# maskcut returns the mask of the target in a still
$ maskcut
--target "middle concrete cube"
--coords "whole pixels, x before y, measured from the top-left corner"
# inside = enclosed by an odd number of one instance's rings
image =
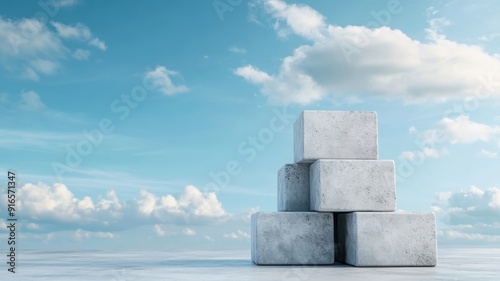
[[[395,211],[396,207],[395,176],[394,161],[390,160],[319,160],[310,165],[310,207],[311,211],[328,212],[378,211]]]

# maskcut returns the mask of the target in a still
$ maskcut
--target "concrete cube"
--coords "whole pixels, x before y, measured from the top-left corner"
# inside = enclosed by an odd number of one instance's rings
[[[355,212],[353,213],[337,214],[335,218],[336,228],[336,260],[355,266],[437,266],[437,250],[435,217],[433,213],[397,213],[375,212]]]
[[[278,191],[277,195],[278,205],[278,211],[309,211],[310,207],[309,200],[310,200],[309,187],[309,164],[285,164],[278,172]]]
[[[334,227],[333,214],[329,213],[303,212],[275,212],[267,213],[260,212],[252,214],[251,251],[252,261],[258,265],[312,265],[333,264],[335,255],[334,250]]]
[[[352,111],[303,111],[294,124],[294,161],[297,163],[311,163],[319,159],[377,159],[378,155],[377,116],[376,112]]]
[[[390,160],[319,160],[310,165],[310,209],[314,211],[327,212],[379,211],[395,211],[396,207],[395,172],[394,161]]]

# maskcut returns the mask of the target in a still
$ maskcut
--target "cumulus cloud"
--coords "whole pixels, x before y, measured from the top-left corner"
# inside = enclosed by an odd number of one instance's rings
[[[162,93],[166,95],[173,95],[173,94],[185,92],[189,90],[186,86],[182,85],[175,85],[172,80],[172,76],[178,76],[179,74],[178,72],[167,69],[165,66],[158,66],[153,70],[149,71],[145,73],[144,77],[148,84],[153,88]]]
[[[60,222],[66,222],[84,220],[95,220],[98,218],[89,218],[90,213],[94,211],[96,207],[91,198],[87,197],[80,199],[75,198],[74,196],[64,184],[57,183],[52,186],[48,186],[40,183],[36,184],[27,183],[19,189],[19,197],[18,206],[26,216],[35,221],[52,220]]]
[[[59,61],[63,59],[68,50],[57,35],[36,19],[29,19],[11,20],[0,17],[0,60],[4,63],[4,67],[19,72],[25,78],[36,81],[39,80],[39,74],[53,74],[58,67]]]
[[[69,58],[73,57],[79,60],[88,58],[89,53],[76,50],[72,51],[62,40],[75,39],[102,50],[106,50],[107,46],[102,40],[94,36],[88,27],[82,24],[77,24],[73,26],[66,25],[58,22],[53,22],[49,25],[35,18],[10,19],[0,16],[0,60],[6,69],[18,73],[20,77],[35,81],[39,81],[42,75],[53,75],[60,69],[63,62]],[[65,1],[53,1],[54,6],[61,5],[60,7],[72,5],[77,1],[63,0]]]
[[[274,26],[280,36],[289,32],[310,40],[310,44],[297,47],[291,55],[284,58],[277,74],[270,74],[252,65],[243,66],[236,69],[235,74],[260,87],[261,92],[268,97],[270,102],[284,104],[294,103],[307,104],[326,98],[367,97],[371,96],[388,99],[400,99],[406,102],[441,101],[469,96],[479,91],[488,96],[500,96],[500,88],[485,85],[481,88],[482,82],[498,72],[500,60],[484,51],[480,46],[469,45],[452,41],[438,34],[441,27],[450,23],[444,18],[429,21],[428,42],[421,42],[411,38],[400,30],[385,27],[347,26],[343,27],[327,24],[325,18],[317,11],[306,5],[288,4],[280,0],[261,1],[265,11],[275,20]]]
[[[62,57],[66,49],[58,36],[39,21],[35,19],[29,19],[11,20],[0,17],[0,45],[1,55],[4,57],[15,57],[20,58],[24,56],[28,56],[32,57],[39,56],[51,56]]]
[[[140,191],[139,195],[131,200],[127,201],[120,200],[115,191],[110,191],[96,200],[86,196],[78,198],[64,184],[56,183],[51,186],[40,183],[36,184],[28,183],[19,188],[19,194],[18,207],[27,223],[32,225],[31,230],[38,230],[49,231],[55,229],[73,229],[77,228],[83,231],[104,232],[121,229],[127,229],[142,225],[152,225],[158,237],[166,234],[161,225],[167,223],[182,225],[187,223],[202,224],[223,221],[229,217],[214,193],[203,193],[196,187],[189,185],[176,197],[172,195],[157,196],[144,190]],[[194,229],[185,228],[183,232],[187,235],[195,235]],[[80,236],[85,238],[86,234],[81,231]]]
[[[282,1],[269,0],[263,2],[268,13],[269,13],[274,17],[285,22],[287,27],[282,27],[281,28],[280,21],[276,21],[274,28],[278,31],[278,35],[285,36],[288,34],[287,28],[291,29],[294,33],[309,39],[321,39],[325,37],[324,32],[327,27],[324,17],[320,13],[306,5],[301,5],[293,4],[289,5]]]
[[[472,240],[500,241],[500,223],[498,219],[500,216],[500,189],[495,187],[485,189],[481,189],[472,185],[468,190],[454,193],[450,192],[442,193],[437,194],[437,201],[433,204],[433,209],[440,220],[449,227],[441,230],[441,235],[448,238]]]
[[[447,118],[443,118],[439,123],[440,127],[443,129],[449,140],[452,144],[457,143],[471,143],[479,141],[488,142],[495,136],[500,135],[500,127],[496,126],[488,126],[488,125],[471,121],[468,116],[461,115],[454,119]]]
[[[420,148],[415,151],[403,151],[399,157],[410,160],[429,158],[436,158],[440,156],[448,154],[448,150],[444,144],[469,144],[479,142],[484,142],[499,141],[500,133],[500,127],[481,123],[470,120],[469,116],[460,115],[454,118],[450,118],[446,117],[438,121],[435,128],[430,129],[420,132],[414,127],[409,128],[410,134],[416,137],[415,144]],[[480,154],[484,156],[495,157],[495,153],[483,149]]]

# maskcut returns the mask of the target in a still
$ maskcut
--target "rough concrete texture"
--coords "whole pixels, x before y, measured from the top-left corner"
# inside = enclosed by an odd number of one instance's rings
[[[251,251],[252,261],[258,265],[312,265],[333,264],[335,255],[334,250],[334,235],[333,214],[329,213],[301,212],[279,212],[265,213],[260,212],[252,214]]]
[[[395,211],[396,207],[396,201],[394,161],[390,160],[319,160],[310,165],[310,209],[314,211],[327,212],[377,211]]]
[[[310,200],[309,187],[309,164],[285,164],[278,172],[278,194],[277,192],[278,211],[309,211],[310,207],[309,200]]]
[[[348,111],[303,111],[294,124],[294,159],[295,163],[311,163],[318,159],[377,159],[378,155],[377,120],[377,112]]]
[[[336,215],[336,260],[355,266],[437,266],[437,250],[435,217],[433,213],[398,213],[376,212],[356,212]]]

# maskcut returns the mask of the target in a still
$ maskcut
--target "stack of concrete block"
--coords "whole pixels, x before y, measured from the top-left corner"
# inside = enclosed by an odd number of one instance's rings
[[[260,212],[252,215],[252,261],[258,265],[331,265],[336,261],[356,266],[435,266],[437,262],[436,235],[435,217],[433,213],[414,213],[396,212],[396,191],[394,162],[390,160],[378,160],[378,136],[376,112],[314,111],[304,111],[294,123],[294,164],[286,164],[278,172],[278,212]]]

